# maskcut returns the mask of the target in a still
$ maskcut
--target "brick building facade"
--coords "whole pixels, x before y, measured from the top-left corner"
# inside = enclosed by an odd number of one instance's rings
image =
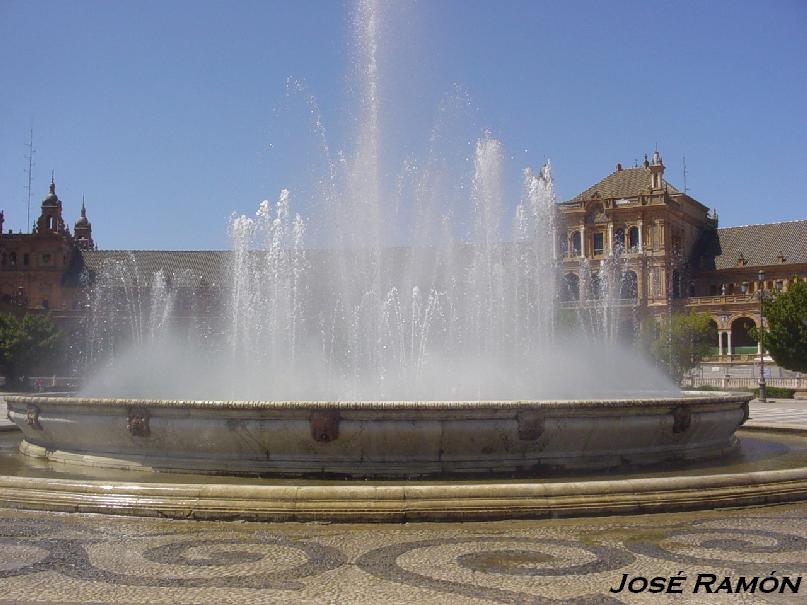
[[[572,199],[558,204],[556,227],[560,275],[560,305],[574,310],[601,304],[608,288],[607,304],[619,308],[635,329],[638,319],[667,316],[672,310],[692,310],[709,313],[714,323],[716,361],[749,360],[758,350],[748,334],[749,325],[759,325],[759,289],[786,290],[794,277],[807,278],[807,220],[740,227],[718,228],[717,216],[703,204],[664,179],[665,168],[658,152],[639,166],[627,169],[618,164],[613,172]],[[3,216],[0,212],[0,312],[47,312],[74,331],[78,330],[87,308],[89,286],[111,265],[121,265],[121,271],[137,277],[137,286],[149,289],[157,273],[170,284],[177,297],[175,312],[188,317],[220,314],[228,282],[229,251],[96,251],[84,202],[72,233],[64,223],[62,202],[52,181],[32,233],[2,232]]]

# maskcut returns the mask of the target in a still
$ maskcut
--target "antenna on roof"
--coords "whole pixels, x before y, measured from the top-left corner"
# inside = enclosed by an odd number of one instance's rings
[[[27,175],[27,214],[26,225],[29,230],[31,226],[30,216],[31,212],[32,184],[32,169],[35,164],[33,158],[35,151],[33,147],[33,129],[31,128],[29,132],[29,141],[27,145],[27,152],[25,157],[28,161],[28,165],[25,171]]]
[[[687,179],[687,171],[686,158],[687,157],[683,156],[683,162],[682,160],[683,170],[683,190],[684,194],[688,194]]]

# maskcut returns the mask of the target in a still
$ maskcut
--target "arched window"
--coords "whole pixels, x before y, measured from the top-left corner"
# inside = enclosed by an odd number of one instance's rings
[[[733,354],[752,354],[756,353],[757,347],[757,341],[751,337],[750,330],[755,324],[753,320],[747,317],[741,317],[734,320],[731,324],[731,339],[733,351],[730,352]]]
[[[628,236],[628,246],[631,251],[637,251],[639,247],[639,230],[637,226],[634,226],[629,229]]]
[[[53,217],[50,215],[48,215],[46,221],[46,229],[50,231],[51,230],[53,230]]]
[[[572,256],[581,256],[581,250],[582,252],[581,243],[581,235],[579,231],[574,231],[571,236]]]
[[[624,251],[625,245],[625,231],[623,228],[619,228],[614,231],[613,236],[612,249],[615,254],[618,254]]]
[[[638,297],[638,281],[637,274],[633,271],[627,271],[621,281],[620,288],[620,298],[626,300],[636,300]]]
[[[567,273],[564,277],[561,295],[563,301],[578,301],[580,297],[579,278],[575,273]]]
[[[16,267],[17,259],[16,252],[11,252],[9,255],[9,265],[12,267]]]

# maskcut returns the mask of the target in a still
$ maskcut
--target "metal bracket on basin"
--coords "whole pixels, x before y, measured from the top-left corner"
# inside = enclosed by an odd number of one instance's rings
[[[749,419],[750,415],[749,403],[745,402],[742,407],[743,411],[743,415],[742,419],[740,423],[740,426],[744,425],[747,421]]]
[[[311,434],[312,438],[318,442],[330,442],[336,440],[339,435],[340,414],[338,410],[326,410],[322,411],[313,411],[309,419]]]
[[[517,414],[518,434],[519,440],[537,440],[542,434],[545,428],[543,415],[533,412],[520,412]]]
[[[146,437],[150,435],[149,415],[147,410],[139,408],[133,408],[128,411],[127,428],[132,435],[136,437]]]
[[[673,433],[676,434],[686,431],[691,425],[691,410],[687,407],[677,407],[673,412],[674,421],[673,428]]]
[[[26,423],[31,427],[36,430],[44,430],[39,420],[40,410],[37,406],[33,404],[28,404],[26,412]]]

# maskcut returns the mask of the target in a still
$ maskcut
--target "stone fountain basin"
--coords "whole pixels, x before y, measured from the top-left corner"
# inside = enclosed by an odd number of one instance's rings
[[[24,454],[52,461],[124,469],[257,475],[262,474],[291,475],[330,474],[365,477],[417,477],[471,473],[539,473],[557,470],[599,469],[697,459],[726,454],[736,447],[735,431],[748,417],[749,393],[689,392],[676,397],[649,397],[633,399],[518,401],[200,401],[31,396],[7,396],[8,417],[25,433],[19,449]]]

